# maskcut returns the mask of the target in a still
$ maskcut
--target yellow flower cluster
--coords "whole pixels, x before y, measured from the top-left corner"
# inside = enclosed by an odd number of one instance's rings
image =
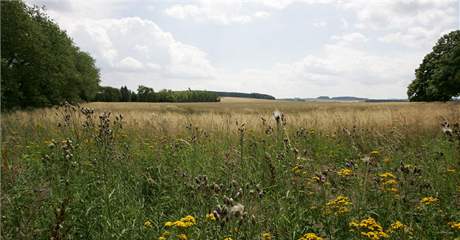
[[[321,240],[324,239],[318,236],[314,233],[307,233],[305,234],[300,238],[297,240]]]
[[[378,150],[374,150],[370,152],[370,156],[374,158],[378,158],[376,157],[380,156],[380,152]]]
[[[390,233],[396,232],[399,231],[410,232],[410,227],[404,224],[399,221],[395,221],[395,222],[391,224],[387,232]]]
[[[420,200],[420,204],[425,205],[430,205],[434,204],[438,202],[438,199],[434,197],[428,196],[430,197],[425,197]]]
[[[164,224],[165,227],[173,227],[184,228],[188,228],[196,224],[196,220],[193,216],[189,215],[185,217],[184,217],[177,221],[171,222],[173,221],[169,221]]]
[[[172,234],[170,232],[166,231],[162,233],[158,239],[159,240],[165,240]]]
[[[341,169],[336,173],[340,176],[345,177],[352,175],[353,173],[352,169],[347,168],[343,168]]]
[[[389,192],[396,194],[400,191],[398,189],[397,187],[398,183],[397,179],[395,175],[389,172],[385,172],[380,174],[379,175],[381,179],[382,185],[381,184],[382,191]]]
[[[230,237],[226,237],[226,238],[223,239],[225,240],[234,240]]]
[[[152,222],[149,220],[145,220],[144,223],[144,228],[151,228],[152,226]]]
[[[396,179],[396,176],[393,174],[389,172],[386,172],[379,174],[380,177],[384,179]]]
[[[352,228],[352,231],[356,231],[359,232],[362,237],[365,237],[372,240],[378,240],[384,238],[389,238],[388,234],[384,232],[383,227],[379,224],[372,217],[368,217],[370,218],[364,219],[359,222],[355,220],[349,223],[350,228]]]
[[[330,200],[326,205],[326,213],[333,213],[337,215],[345,214],[346,213],[350,212],[350,210],[349,206],[353,205],[352,204],[352,203],[348,197],[341,195],[339,195],[336,199]]]
[[[268,232],[266,232],[262,234],[261,239],[264,240],[272,240],[272,235]]]
[[[449,222],[448,224],[451,228],[455,230],[460,231],[460,222]]]
[[[303,174],[302,173],[302,168],[304,168],[300,165],[295,165],[291,170],[294,174],[299,175]]]
[[[182,240],[187,240],[188,238],[186,234],[180,234],[176,236],[179,238],[177,239]]]
[[[210,214],[206,214],[206,220],[211,221],[216,221],[216,218],[213,213],[208,213]]]

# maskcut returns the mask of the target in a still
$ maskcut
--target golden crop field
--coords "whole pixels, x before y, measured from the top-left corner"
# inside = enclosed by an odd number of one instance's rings
[[[460,231],[460,104],[454,103],[299,102],[237,99],[228,98],[219,103],[95,103],[2,114],[2,223],[2,238],[7,239],[270,239],[456,239]]]

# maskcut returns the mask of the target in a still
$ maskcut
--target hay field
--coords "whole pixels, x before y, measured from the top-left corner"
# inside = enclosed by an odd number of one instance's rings
[[[313,129],[332,133],[344,128],[349,129],[353,127],[379,131],[386,131],[394,128],[411,131],[439,130],[440,123],[446,120],[453,122],[460,122],[460,103],[375,103],[355,102],[351,103],[341,102],[300,102],[248,99],[224,98],[223,102],[217,103],[90,103],[81,106],[93,109],[98,113],[107,112],[114,114],[121,114],[124,118],[126,126],[134,131],[138,130],[142,133],[148,132],[153,133],[177,134],[185,130],[185,126],[190,124],[208,131],[225,131],[230,134],[235,132],[237,128],[236,122],[245,123],[248,129],[255,131],[261,130],[262,117],[273,124],[272,114],[276,109],[284,113],[288,123],[287,128],[300,128]],[[31,112],[18,112],[4,116],[2,119],[7,126],[9,121],[16,123],[43,125],[50,127],[58,122],[55,109],[42,109]]]
[[[234,99],[228,99],[218,103],[95,103],[2,114],[1,239],[311,239],[456,239],[460,232],[460,105],[456,103],[321,103]],[[285,115],[276,120],[272,114],[276,109]],[[447,121],[450,125],[441,129],[441,123]]]

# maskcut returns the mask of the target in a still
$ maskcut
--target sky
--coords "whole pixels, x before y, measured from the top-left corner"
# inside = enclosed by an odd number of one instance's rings
[[[117,87],[126,86],[135,91],[138,85],[150,86],[156,90],[166,89],[183,90],[188,88],[195,89],[225,91],[256,92],[270,94],[278,98],[330,96],[354,96],[374,98],[406,98],[407,85],[415,78],[414,71],[439,38],[450,31],[460,29],[459,13],[460,1],[456,0],[191,0],[187,1],[165,0],[25,0],[30,5],[45,6],[48,14],[65,30],[79,47],[93,56],[101,73],[101,85]]]

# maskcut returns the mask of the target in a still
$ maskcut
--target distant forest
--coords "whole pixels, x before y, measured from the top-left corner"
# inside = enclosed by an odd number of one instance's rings
[[[138,88],[136,92],[130,90],[125,86],[121,87],[120,89],[106,86],[104,87],[100,87],[93,101],[106,102],[216,102],[220,101],[220,97],[238,97],[264,99],[275,99],[274,97],[266,94],[254,93],[224,92],[197,90],[174,91],[165,89],[155,92],[152,88],[141,85]]]

